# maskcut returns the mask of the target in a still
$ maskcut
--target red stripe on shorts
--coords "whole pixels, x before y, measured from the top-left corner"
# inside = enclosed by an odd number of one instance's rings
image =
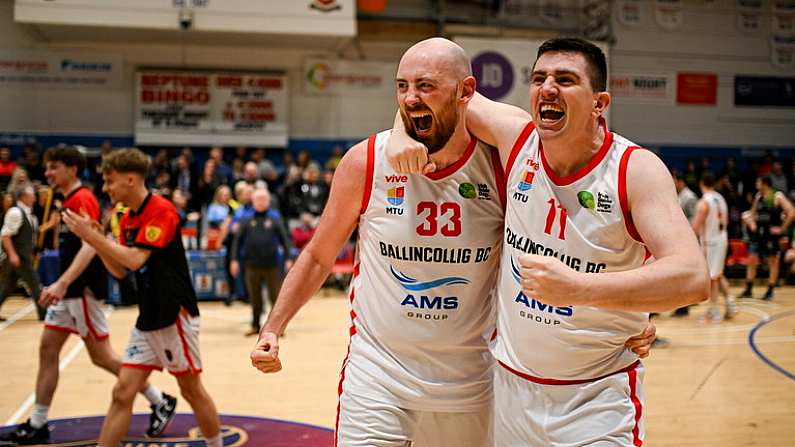
[[[639,447],[643,445],[643,440],[640,439],[639,434],[639,423],[642,413],[642,404],[637,395],[637,371],[633,368],[627,372],[629,381],[630,391],[630,397],[635,409],[635,418],[634,416],[635,423],[632,431],[633,437],[633,446]]]
[[[177,328],[183,350],[191,371],[195,372],[199,372],[200,370],[196,368],[193,362],[192,358],[190,354],[189,346],[185,337],[181,321],[184,314],[184,310],[181,310],[176,323]]]

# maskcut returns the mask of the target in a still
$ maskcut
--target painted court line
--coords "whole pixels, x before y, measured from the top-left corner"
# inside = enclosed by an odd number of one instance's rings
[[[4,322],[0,324],[0,332],[15,322],[23,318],[35,309],[35,305],[31,303],[24,307],[20,309],[10,317]]]
[[[759,322],[750,332],[748,336],[748,342],[753,352],[765,363],[772,368],[790,379],[795,380],[795,374],[785,369],[773,361],[763,354],[761,352],[757,347],[756,332],[764,326],[772,322],[795,314],[795,311],[789,311],[774,316]]]
[[[5,422],[5,426],[16,424],[20,419],[32,406],[35,400],[35,390],[27,398],[11,417]],[[75,359],[85,346],[83,341],[79,338],[78,342],[60,362],[59,367],[60,372],[64,371],[67,366]],[[104,313],[105,313],[106,319],[113,311],[113,307],[107,307]]]

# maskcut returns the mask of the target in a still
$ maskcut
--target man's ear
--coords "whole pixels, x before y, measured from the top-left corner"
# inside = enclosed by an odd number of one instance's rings
[[[468,76],[461,81],[462,89],[459,99],[464,102],[469,102],[475,94],[476,88],[476,79],[472,76]]]
[[[611,95],[607,92],[599,92],[595,94],[594,108],[594,112],[597,116],[601,116],[605,113],[611,102]]]

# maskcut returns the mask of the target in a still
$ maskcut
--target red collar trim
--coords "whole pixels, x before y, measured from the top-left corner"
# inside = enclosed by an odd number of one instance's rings
[[[547,175],[556,186],[567,186],[582,178],[590,172],[604,159],[613,143],[613,133],[608,130],[605,120],[600,117],[599,124],[604,128],[605,134],[605,138],[602,145],[599,150],[592,158],[587,165],[571,175],[561,177],[557,175],[547,162],[541,141],[539,139],[539,150],[543,166]]]
[[[427,178],[434,180],[439,180],[448,176],[454,173],[459,169],[471,158],[478,140],[472,136],[470,136],[471,139],[464,153],[457,161],[441,170],[425,174]]]

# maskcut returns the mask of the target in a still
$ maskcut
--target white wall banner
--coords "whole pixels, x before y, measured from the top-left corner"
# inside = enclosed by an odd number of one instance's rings
[[[394,82],[396,71],[396,64],[383,62],[369,62],[334,60],[315,58],[306,58],[304,62],[303,77],[304,91],[311,94],[330,95],[389,95],[394,96]]]
[[[84,88],[119,88],[121,84],[123,62],[121,56],[77,53],[59,53],[30,50],[0,50],[0,85],[10,84],[16,87]]]
[[[135,140],[137,144],[186,145],[209,145],[214,144],[231,145],[286,146],[288,135],[288,99],[287,79],[284,74],[277,74],[225,71],[221,72],[158,70],[146,70],[136,72]]]
[[[21,23],[95,26],[158,29],[213,31],[256,33],[350,36],[356,36],[356,0],[294,0],[290,1],[212,0],[137,0],[133,2],[126,0],[15,0],[14,20]]]
[[[609,90],[612,96],[619,99],[623,102],[665,104],[672,105],[675,103],[676,81],[676,73],[660,73],[656,74],[648,73],[613,73],[610,75]]]
[[[678,0],[656,0],[654,8],[655,10],[655,17],[659,26],[667,30],[674,30],[680,28],[683,24],[684,20],[681,2]]]
[[[637,27],[641,25],[642,21],[642,15],[643,9],[641,0],[618,0],[616,8],[619,23],[629,27]]]

